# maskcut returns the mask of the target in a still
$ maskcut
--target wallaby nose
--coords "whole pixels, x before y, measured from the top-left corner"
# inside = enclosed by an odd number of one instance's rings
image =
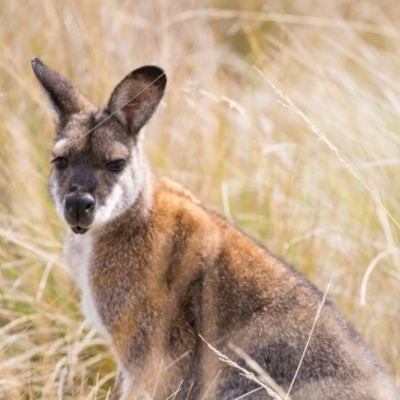
[[[72,226],[78,226],[86,228],[93,222],[93,213],[95,202],[93,197],[90,194],[82,195],[70,194],[72,195],[67,195],[65,203],[65,217],[68,224]]]

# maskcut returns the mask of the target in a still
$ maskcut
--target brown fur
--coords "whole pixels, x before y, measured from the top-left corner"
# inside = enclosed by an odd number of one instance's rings
[[[95,227],[87,226],[91,240],[91,250],[87,265],[89,289],[81,285],[84,301],[93,301],[100,323],[113,350],[120,369],[115,389],[121,399],[142,398],[166,399],[179,389],[174,399],[234,399],[256,389],[257,385],[241,375],[239,371],[220,361],[199,336],[244,367],[244,363],[228,346],[232,343],[246,352],[287,392],[297,368],[322,297],[321,293],[301,274],[205,207],[190,193],[174,182],[147,174],[138,196],[123,212]],[[328,300],[322,310],[290,396],[294,400],[323,399],[400,399],[399,394],[359,336]],[[64,195],[58,184],[66,186],[77,171],[82,173],[78,163],[73,163],[74,154],[79,154],[80,163],[87,162],[88,168],[102,169],[95,176],[106,176],[99,154],[115,153],[110,158],[132,158],[137,145],[137,132],[151,115],[162,95],[162,90],[151,83],[148,93],[141,91],[154,77],[154,72],[141,69],[140,74],[132,73],[118,85],[109,104],[116,111],[119,122],[126,130],[126,139],[114,119],[101,128],[111,145],[103,149],[95,130],[89,144],[83,136],[80,150],[61,143],[55,152],[72,153],[70,172],[55,171],[53,175],[55,197]],[[34,63],[35,72],[58,110],[63,108],[63,99],[67,98],[68,111],[74,108],[62,81],[61,99],[57,98],[57,76],[41,64]],[[79,259],[84,256],[85,248],[79,243],[80,237],[71,233],[67,241],[66,257],[72,268],[80,268]],[[117,179],[114,175],[100,180],[98,189],[89,189],[93,197],[99,196],[105,204]],[[72,117],[61,112],[62,126],[58,125],[60,138],[70,138],[87,128],[87,121],[68,130],[67,126]],[[134,97],[139,89],[138,111],[125,103],[128,95]],[[246,397],[253,399],[270,398],[263,389]],[[51,86],[46,79],[47,73],[51,75]],[[126,88],[132,78],[135,83]],[[88,113],[86,103],[82,113]],[[127,147],[132,153],[124,155]],[[77,98],[74,87],[72,97]],[[118,108],[123,114],[119,119]]]

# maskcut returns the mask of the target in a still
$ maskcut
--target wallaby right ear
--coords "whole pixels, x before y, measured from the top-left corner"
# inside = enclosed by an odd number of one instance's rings
[[[58,123],[62,120],[73,114],[88,110],[94,106],[87,100],[71,82],[67,79],[41,62],[38,58],[32,58],[32,64],[33,70],[35,74],[45,91],[55,112],[56,122]]]
[[[134,135],[137,134],[144,124],[150,119],[158,105],[163,95],[167,81],[165,73],[161,68],[154,66],[144,66],[133,71],[129,74],[117,85],[112,94],[108,104],[108,111],[116,117],[126,128],[128,132]]]

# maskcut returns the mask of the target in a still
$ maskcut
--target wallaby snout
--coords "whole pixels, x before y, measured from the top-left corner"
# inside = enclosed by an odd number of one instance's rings
[[[95,200],[90,194],[82,195],[70,194],[66,196],[65,202],[64,215],[66,221],[71,227],[74,233],[80,233],[82,234],[86,232],[88,227],[93,223],[94,218]]]

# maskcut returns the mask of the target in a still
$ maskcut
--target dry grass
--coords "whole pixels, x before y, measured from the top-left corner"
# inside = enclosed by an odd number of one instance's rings
[[[114,364],[101,338],[84,326],[78,309],[79,295],[70,282],[60,257],[64,228],[54,212],[46,190],[53,125],[30,67],[30,57],[37,56],[75,81],[85,94],[99,104],[104,104],[116,83],[133,68],[150,62],[166,68],[170,84],[161,108],[146,129],[148,153],[157,172],[179,180],[203,200],[302,271],[323,290],[333,274],[330,293],[341,310],[348,316],[400,385],[400,221],[398,180],[400,164],[400,76],[400,6],[394,1],[379,0],[322,2],[317,0],[269,1],[248,2],[215,0],[167,2],[159,0],[139,1],[77,1],[59,2],[28,0],[21,2],[8,0],[0,1],[0,161],[0,399],[105,399],[114,377]],[[281,98],[263,77],[273,83],[327,140],[321,140],[299,114],[281,103]],[[338,160],[335,147],[349,164]],[[357,180],[348,165],[362,178]]]

